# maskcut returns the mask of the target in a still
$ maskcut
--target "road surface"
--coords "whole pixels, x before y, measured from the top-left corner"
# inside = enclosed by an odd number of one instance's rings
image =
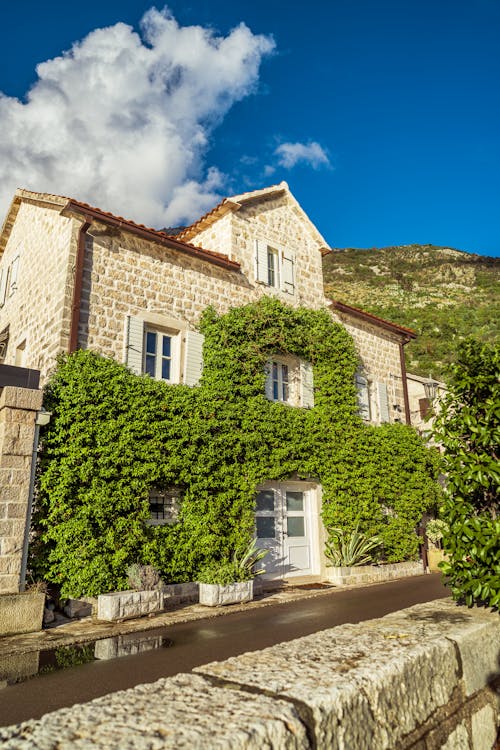
[[[313,598],[265,607],[204,620],[200,620],[134,634],[132,638],[143,639],[161,635],[169,646],[131,656],[125,656],[112,660],[96,661],[72,668],[35,677],[25,682],[7,686],[0,690],[0,727],[38,717],[59,708],[87,701],[102,695],[190,670],[194,667],[249,651],[257,650],[344,623],[353,623],[382,616],[390,612],[423,602],[448,596],[448,591],[442,586],[440,573],[398,580],[393,582],[342,591],[337,589]]]

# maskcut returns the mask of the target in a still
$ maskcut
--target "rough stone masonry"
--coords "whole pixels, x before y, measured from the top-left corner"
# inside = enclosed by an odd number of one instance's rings
[[[40,720],[0,729],[0,744],[4,750],[63,750],[88,748],[155,750],[189,748],[228,750],[295,749],[344,750],[493,750],[498,726],[498,697],[494,690],[499,678],[500,620],[497,613],[459,607],[448,599],[420,605],[356,625],[344,625],[257,652],[198,667],[195,674],[185,674],[96,699],[90,703],[48,714]]]

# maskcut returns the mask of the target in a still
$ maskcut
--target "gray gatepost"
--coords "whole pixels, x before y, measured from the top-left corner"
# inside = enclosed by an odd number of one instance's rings
[[[7,385],[0,390],[0,594],[19,592],[22,586],[21,576],[24,541],[29,532],[30,516],[30,490],[37,415],[42,406],[42,391],[35,388]],[[24,371],[30,373],[34,371]]]

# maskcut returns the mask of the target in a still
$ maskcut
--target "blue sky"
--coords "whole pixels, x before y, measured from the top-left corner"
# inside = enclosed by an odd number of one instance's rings
[[[392,244],[433,243],[487,255],[500,255],[499,209],[500,203],[500,3],[496,0],[311,0],[308,4],[278,0],[169,2],[168,7],[178,24],[165,29],[164,15],[149,16],[150,38],[139,24],[152,3],[111,0],[70,5],[57,1],[44,4],[29,1],[2,7],[0,90],[0,181],[3,186],[1,212],[6,210],[7,195],[17,186],[68,194],[155,226],[188,220],[209,207],[220,197],[284,180],[332,247],[378,247]],[[80,51],[42,69],[36,96],[29,99],[26,92],[38,81],[36,65],[56,58],[81,40]],[[158,91],[158,66],[169,90],[166,98]],[[191,44],[197,51],[196,65],[182,56]],[[90,32],[107,27],[115,28],[84,42]],[[119,21],[133,27],[140,37],[116,25]],[[249,28],[233,32],[242,21]]]

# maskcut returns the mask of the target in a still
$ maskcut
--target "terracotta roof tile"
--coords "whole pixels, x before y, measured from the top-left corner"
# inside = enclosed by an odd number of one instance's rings
[[[158,230],[111,213],[77,200],[69,199],[65,210],[91,215],[98,220],[106,221],[125,230],[140,234],[154,241],[159,241],[187,254],[232,270],[240,270],[240,264],[228,258],[228,256],[218,252],[201,248],[183,241],[176,235],[168,235],[165,231]]]

